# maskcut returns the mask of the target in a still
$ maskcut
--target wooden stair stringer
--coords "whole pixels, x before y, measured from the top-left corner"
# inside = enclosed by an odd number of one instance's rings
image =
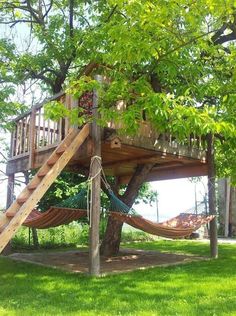
[[[26,201],[21,205],[16,200],[8,209],[5,213],[1,214],[0,221],[0,229],[3,229],[0,235],[0,254],[10,240],[15,234],[19,227],[20,227],[31,212],[36,206],[39,201],[67,164],[88,136],[89,134],[89,125],[87,124],[79,131],[73,132],[67,135],[63,142],[59,145],[39,170],[38,172],[26,187],[19,196],[20,198],[30,190],[27,187],[31,185],[34,181],[39,182],[37,186],[32,192],[32,189]],[[60,156],[58,154],[58,159],[55,164],[51,166],[49,170],[44,177],[40,178],[38,177],[38,173],[43,171],[46,165],[48,169],[47,161],[53,158],[56,153],[58,148],[65,146],[66,142],[68,145],[65,150]]]

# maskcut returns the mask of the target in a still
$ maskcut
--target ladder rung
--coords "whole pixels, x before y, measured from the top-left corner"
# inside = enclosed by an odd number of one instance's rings
[[[29,197],[20,197],[16,199],[17,203],[20,204],[24,204],[27,200]]]
[[[16,213],[17,212],[11,211],[7,211],[6,214],[7,217],[10,218],[14,217]]]
[[[33,184],[28,184],[27,189],[30,190],[35,190],[39,184],[37,183],[31,183]]]
[[[59,158],[60,156],[61,155],[57,154],[56,155],[50,158],[47,162],[48,165],[50,166],[54,165]]]
[[[45,176],[48,172],[48,169],[47,171],[43,170],[39,170],[37,174],[38,178],[39,176],[40,178]]]
[[[60,147],[56,150],[56,154],[63,154],[67,148],[66,146],[62,146]]]

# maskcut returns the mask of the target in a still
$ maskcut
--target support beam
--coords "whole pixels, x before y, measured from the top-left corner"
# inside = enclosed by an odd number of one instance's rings
[[[204,176],[208,174],[208,168],[207,164],[200,164],[196,165],[191,164],[184,166],[180,166],[174,167],[173,164],[171,168],[153,168],[147,176],[146,180],[147,182],[164,180],[175,179],[190,177]],[[128,184],[131,178],[133,176],[128,174],[126,175],[122,175],[120,176],[120,180],[121,184]]]
[[[215,215],[215,217],[210,223],[210,249],[211,257],[213,258],[217,258],[218,256],[218,247],[217,232],[216,201],[215,179],[215,172],[214,151],[214,138],[212,134],[208,134],[207,137],[207,152],[208,174],[208,190],[209,210],[209,214],[211,215]]]
[[[93,157],[96,157],[96,159],[92,160],[90,173],[92,180],[91,204],[90,225],[90,231],[89,238],[90,236],[89,257],[89,274],[93,276],[100,276],[100,261],[99,228],[100,218],[101,200],[100,202],[101,194],[101,176],[100,172],[101,154],[101,128],[97,125],[97,121],[99,114],[97,110],[99,102],[98,90],[94,90],[93,97],[93,107],[92,111],[93,117],[93,121],[91,127],[91,133],[92,139],[94,143],[94,148]],[[99,82],[101,82],[101,77],[96,75],[95,79]]]
[[[33,169],[34,168],[35,158],[35,153],[36,145],[35,143],[36,139],[35,135],[36,137],[36,107],[33,107],[31,112],[30,119],[29,137],[29,163],[28,167],[29,169]]]

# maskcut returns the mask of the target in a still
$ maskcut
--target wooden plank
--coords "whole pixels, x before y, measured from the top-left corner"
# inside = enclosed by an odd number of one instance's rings
[[[38,111],[38,121],[37,132],[38,138],[37,136],[37,141],[36,148],[40,148],[41,146],[41,142],[40,144],[41,140],[41,137],[40,139],[41,133],[41,107]]]
[[[225,237],[229,237],[229,223],[230,199],[231,187],[231,182],[230,178],[226,178],[228,179],[225,179],[225,192],[226,190],[225,199],[225,206],[224,223],[224,235]]]
[[[57,140],[59,143],[62,139],[62,118],[60,118],[60,120],[58,122],[58,136]]]
[[[43,129],[42,136],[43,142],[42,147],[44,147],[46,140],[46,127],[45,126],[46,120],[44,116],[44,113],[43,115]]]
[[[20,154],[23,153],[22,148],[22,142],[23,136],[22,138],[23,130],[23,118],[19,123],[19,152]]]
[[[50,137],[51,133],[50,125],[50,121],[48,118],[47,123],[47,145],[50,145],[51,143]]]
[[[159,168],[161,169],[156,168],[150,172],[148,176],[147,177],[147,182],[164,180],[175,179],[183,178],[188,177],[202,176],[207,175],[208,169],[207,165],[205,164],[200,164],[198,165],[191,165],[167,168]],[[120,176],[121,185],[122,184],[128,184],[132,176],[132,174],[128,174],[126,175]]]
[[[101,200],[101,172],[100,168],[101,160],[101,128],[97,124],[97,119],[99,118],[99,114],[97,110],[98,106],[98,91],[94,89],[93,96],[93,107],[92,112],[93,116],[93,120],[91,128],[91,134],[94,145],[94,151],[93,156],[91,162],[91,169],[90,171],[92,179],[91,205],[90,224],[90,229],[89,260],[89,271],[90,275],[96,276],[100,276],[100,262],[99,239],[99,224],[100,220]],[[99,75],[94,78],[100,83],[101,78]]]
[[[47,176],[42,179],[37,188],[32,194],[28,200],[24,203],[14,217],[13,217],[8,225],[3,231],[0,236],[0,252],[2,251],[10,239],[13,237],[17,230],[23,223],[30,213],[32,209],[36,206],[38,202],[60,173],[84,141],[89,135],[89,125],[85,125],[81,131],[77,135],[72,142],[70,146],[66,152],[62,155],[51,169],[47,174]]]
[[[35,149],[36,132],[35,128],[36,118],[36,111],[35,107],[33,107],[31,113],[30,120],[29,137],[29,169],[33,169],[34,167]]]
[[[26,151],[26,131],[27,117],[26,117],[22,119],[22,153],[25,153]]]
[[[19,122],[17,122],[16,125],[16,136],[15,151],[15,155],[16,157],[19,153],[18,146],[19,148]]]

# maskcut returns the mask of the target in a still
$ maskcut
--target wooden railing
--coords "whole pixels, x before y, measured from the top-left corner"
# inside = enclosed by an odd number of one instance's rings
[[[67,119],[60,119],[57,123],[49,119],[45,118],[44,103],[37,105],[27,112],[18,117],[14,120],[15,126],[13,133],[12,131],[11,148],[11,158],[18,156],[22,156],[28,154],[32,154],[36,151],[42,149],[46,149],[47,147],[56,146],[64,138],[68,131],[69,127],[69,123]],[[65,98],[63,94],[60,94],[52,99],[59,99],[63,102],[65,102]]]
[[[57,122],[45,118],[44,107],[45,102],[37,105],[30,110],[15,119],[15,128],[12,134],[11,149],[11,158],[14,159],[25,155],[29,155],[29,165],[33,168],[33,160],[35,152],[42,150],[46,150],[56,145],[62,141],[67,134],[71,124],[67,118],[61,119]],[[160,144],[177,149],[182,146],[185,146],[189,148],[204,151],[206,150],[206,142],[204,137],[198,136],[193,134],[183,141],[179,141],[169,133],[159,133],[153,130],[151,126],[147,121],[143,121],[140,126],[139,134],[140,138],[145,137],[151,139]],[[70,97],[62,93],[53,97],[51,100],[59,100],[64,103],[68,109],[79,106],[85,108],[84,113],[89,115],[92,104],[92,93],[85,93],[79,100],[74,100]],[[118,130],[121,126],[110,121],[106,126]],[[120,109],[118,106],[117,108],[118,112]]]

